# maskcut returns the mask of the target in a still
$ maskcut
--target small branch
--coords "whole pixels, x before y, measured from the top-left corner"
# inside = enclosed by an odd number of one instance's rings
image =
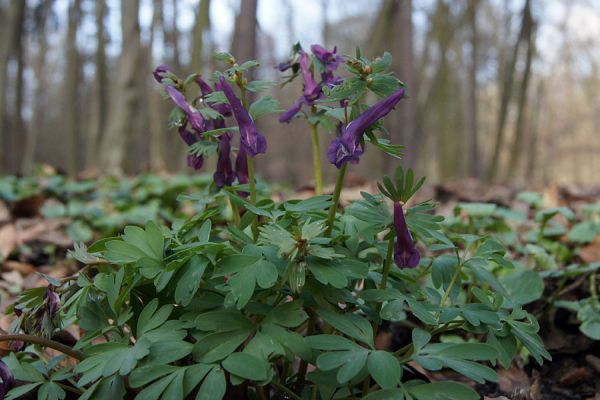
[[[48,347],[61,352],[71,357],[80,361],[84,360],[85,356],[81,351],[74,350],[70,347],[58,342],[45,338],[33,335],[25,334],[4,334],[0,336],[0,342],[9,341],[21,341],[40,345],[44,347]]]

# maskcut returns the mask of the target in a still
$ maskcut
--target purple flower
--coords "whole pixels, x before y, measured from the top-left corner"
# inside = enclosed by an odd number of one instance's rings
[[[213,109],[218,112],[225,117],[231,116],[231,108],[230,104],[223,103],[221,104],[209,103],[209,106]],[[202,77],[197,77],[195,80],[201,90],[203,97],[205,97],[213,92],[213,90],[208,83],[201,78]],[[215,90],[222,91],[222,85],[218,81],[215,85]]]
[[[361,141],[366,130],[377,121],[387,115],[402,98],[404,95],[404,89],[400,89],[391,95],[372,106],[365,111],[343,128],[341,136],[333,140],[330,145],[327,152],[329,162],[340,168],[344,163],[348,161],[354,164],[358,163],[359,159],[363,152],[363,147]]]
[[[414,244],[413,239],[408,229],[401,203],[395,201],[394,206],[394,225],[396,233],[396,241],[394,251],[394,260],[396,265],[400,268],[415,268],[419,263],[420,259],[420,255]]]
[[[54,317],[58,313],[60,309],[60,298],[58,294],[53,290],[55,288],[51,285],[48,285],[45,290],[44,297],[46,304],[47,310],[50,317]]]
[[[203,164],[203,155],[190,154],[188,155],[187,156],[187,165],[192,168],[196,170],[198,170],[202,168]]]
[[[312,70],[310,68],[310,60],[309,55],[305,52],[301,50],[300,57],[300,69],[303,77],[304,83],[303,95],[293,104],[291,108],[279,117],[279,122],[283,123],[287,123],[299,112],[303,104],[310,106],[314,105],[314,102],[323,96],[321,85],[317,84],[314,78]]]
[[[278,64],[275,68],[282,72],[284,72],[289,69],[292,68],[293,64],[293,63],[292,59],[290,59],[286,61]]]
[[[325,67],[327,72],[332,72],[336,71],[340,64],[344,61],[344,57],[337,54],[337,47],[334,47],[333,51],[328,51],[323,47],[317,44],[311,45],[311,51],[315,56]]]
[[[16,382],[14,377],[12,373],[8,367],[4,362],[0,360],[0,378],[2,382],[0,384],[0,400],[4,399],[6,394],[15,386]]]
[[[170,71],[170,70],[169,66],[162,64],[164,65],[159,65],[153,72],[154,79],[161,84],[164,78],[163,75],[164,74]]]
[[[305,52],[301,50],[300,57],[300,67],[304,82],[304,98],[307,104],[312,105],[312,102],[320,97],[321,93],[321,88],[314,79],[312,70],[310,68],[310,60],[309,55]]]
[[[204,120],[199,112],[187,102],[183,94],[173,86],[167,86],[166,91],[173,101],[179,108],[183,110],[186,115],[188,120],[191,124],[192,128],[198,131],[204,131]]]
[[[253,157],[260,153],[265,153],[267,146],[266,139],[259,133],[255,124],[248,112],[243,106],[241,101],[236,96],[224,77],[222,75],[219,79],[222,90],[230,103],[232,112],[238,124],[240,135],[241,144],[252,158]]]
[[[218,159],[217,161],[216,170],[213,176],[214,181],[217,187],[220,188],[224,186],[230,186],[234,179],[234,173],[233,173],[230,155],[231,151],[231,141],[233,136],[230,132],[226,132],[219,137]]]

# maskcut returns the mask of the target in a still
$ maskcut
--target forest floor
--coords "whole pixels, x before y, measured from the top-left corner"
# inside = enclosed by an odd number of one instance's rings
[[[448,217],[448,228],[497,235],[509,249],[512,257],[538,272],[541,284],[525,307],[537,316],[545,345],[554,360],[541,366],[524,353],[507,369],[497,367],[499,382],[480,385],[469,382],[486,399],[559,400],[600,399],[600,319],[595,276],[600,268],[600,189],[555,186],[526,191],[518,187],[484,185],[476,181],[462,180],[426,188],[420,199],[432,198],[438,202],[438,213]],[[47,284],[41,273],[60,280],[78,271],[77,262],[67,256],[74,243],[118,234],[125,224],[141,224],[147,219],[161,219],[167,223],[174,218],[194,214],[196,205],[194,195],[182,196],[178,194],[205,187],[209,180],[205,177],[161,177],[150,175],[127,180],[103,179],[100,183],[90,180],[71,182],[56,176],[26,180],[0,178],[0,254],[9,255],[0,260],[0,330],[8,331],[12,317],[3,313],[22,290]],[[381,332],[377,340],[379,347],[401,348],[411,340],[410,321],[391,325]],[[350,177],[353,186],[342,194],[345,204],[359,197],[361,191],[377,192],[376,185]],[[431,373],[414,366],[416,374],[431,380],[461,380],[460,376],[450,371]],[[293,197],[307,197],[313,194],[308,188],[294,193]],[[8,347],[4,341],[0,346],[0,358],[8,353]],[[540,224],[544,221],[544,231],[540,233]]]

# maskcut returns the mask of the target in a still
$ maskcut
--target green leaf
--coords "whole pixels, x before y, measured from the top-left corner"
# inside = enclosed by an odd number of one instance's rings
[[[177,303],[182,305],[187,306],[200,287],[200,283],[205,270],[209,263],[208,259],[202,256],[194,255],[178,273],[180,277],[177,284],[174,295],[174,298]]]
[[[435,382],[421,385],[411,386],[407,390],[418,400],[479,400],[479,395],[471,388],[461,383],[447,381],[442,382]]]
[[[374,351],[369,354],[367,363],[368,371],[380,387],[384,389],[389,389],[397,387],[399,385],[402,374],[402,369],[398,360],[394,355],[386,351]]]
[[[360,346],[348,339],[341,336],[332,335],[324,334],[319,335],[309,336],[305,338],[306,343],[311,347],[315,349],[324,350],[358,350]]]
[[[318,311],[319,316],[329,324],[343,333],[355,339],[363,342],[374,348],[372,327],[366,319],[355,314],[339,314],[323,309]]]
[[[251,329],[240,329],[229,332],[216,332],[203,337],[194,345],[193,354],[194,358],[204,363],[212,363],[223,359],[236,350],[247,338],[252,331]]]
[[[249,112],[253,120],[255,120],[263,116],[271,113],[275,113],[280,111],[279,100],[273,99],[269,94],[252,103],[249,109]]]
[[[249,380],[260,381],[267,379],[269,366],[261,359],[253,355],[237,352],[229,355],[222,363],[223,367],[229,372],[233,374]]]
[[[32,391],[44,382],[36,382],[34,383],[27,384],[20,386],[16,387],[10,390],[7,394],[6,400],[17,400],[22,398],[22,396]]]
[[[196,397],[196,400],[221,400],[225,396],[226,390],[226,383],[225,376],[222,369],[218,368],[214,368],[208,375],[204,380]]]
[[[522,305],[527,304],[538,299],[542,296],[544,288],[544,282],[537,272],[526,270],[510,274],[501,278],[503,285],[507,288],[508,294],[508,298],[516,305]]]
[[[173,309],[173,306],[169,304],[162,306],[157,312],[158,303],[158,299],[154,299],[146,305],[140,314],[137,324],[137,328],[136,333],[139,338],[145,333],[163,324],[169,317]]]
[[[263,321],[265,323],[274,323],[289,328],[293,328],[298,326],[308,319],[308,314],[303,310],[302,305],[303,304],[301,300],[294,301],[281,304],[276,307],[269,312]]]

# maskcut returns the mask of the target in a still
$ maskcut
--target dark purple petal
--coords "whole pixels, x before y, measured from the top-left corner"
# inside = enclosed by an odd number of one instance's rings
[[[159,65],[153,72],[153,76],[157,82],[162,83],[163,78],[163,74],[167,73],[170,69],[169,66],[162,64],[164,65]]]
[[[200,155],[190,154],[187,157],[187,164],[188,166],[194,168],[192,169],[198,170],[202,168],[203,162],[203,156]]]
[[[211,108],[218,112],[222,115],[226,117],[231,115],[231,106],[228,104],[222,103],[224,104],[207,103]],[[195,80],[201,90],[203,97],[205,97],[212,93],[213,91],[209,84],[200,77],[197,77]],[[222,91],[222,87],[218,81],[215,85],[215,90]]]
[[[357,163],[360,156],[363,152],[361,141],[365,132],[370,126],[389,113],[404,95],[404,89],[400,89],[381,101],[370,107],[347,125],[343,130],[341,138],[336,138],[330,145],[328,151],[328,160],[339,168],[344,162],[349,161],[353,163]]]
[[[213,90],[207,82],[203,80],[200,76],[199,76],[195,78],[195,81],[200,88],[202,95],[205,96],[213,92]]]
[[[241,147],[237,155],[235,163],[235,173],[239,184],[246,184],[249,182],[249,178],[247,160],[247,153],[243,147]]]
[[[240,100],[235,94],[223,76],[220,76],[220,81],[221,87],[231,106],[232,112],[238,124],[242,146],[244,146],[251,157],[253,157],[260,153],[265,153],[267,145],[266,140],[258,131],[254,122]]]
[[[50,285],[46,287],[44,297],[46,304],[47,310],[50,317],[54,316],[59,312],[61,303],[60,302],[60,298],[58,294],[54,291],[52,286]]]
[[[340,63],[344,61],[344,57],[336,54],[338,48],[334,47],[333,51],[328,51],[323,47],[316,44],[311,46],[311,51],[320,62],[324,64],[328,72],[334,72],[338,68]]]
[[[309,55],[305,52],[301,50],[300,57],[300,67],[304,81],[304,96],[307,102],[311,102],[319,97],[321,93],[321,88],[314,79],[313,74],[310,68],[310,60]]]
[[[287,61],[280,63],[273,68],[280,70],[279,71],[283,72],[291,68],[293,64],[293,63],[291,59],[287,60]]]
[[[0,384],[0,399],[4,399],[6,394],[15,386],[16,382],[14,377],[8,366],[4,362],[0,360],[0,378],[2,382]]]
[[[186,145],[190,146],[198,141],[193,133],[187,129],[183,126],[179,128],[179,133],[181,137],[186,144]]]
[[[356,164],[358,163],[363,152],[362,146],[360,146],[351,151],[345,145],[341,138],[335,138],[330,144],[327,151],[327,157],[329,162],[333,164],[339,169],[345,162],[349,162],[352,164]]]
[[[204,120],[198,111],[189,104],[186,100],[183,94],[173,86],[167,86],[166,90],[168,94],[176,105],[183,110],[186,115],[188,120],[193,128],[198,131],[204,131]]]
[[[396,240],[394,252],[394,261],[399,268],[415,268],[419,263],[420,259],[420,255],[414,244],[413,239],[408,229],[401,203],[397,202],[394,205],[394,225],[396,233]]]
[[[290,122],[293,117],[299,112],[304,102],[304,96],[301,96],[287,111],[280,115],[279,120],[280,123],[286,123]]]
[[[216,186],[220,188],[225,186],[229,186],[233,183],[234,175],[232,168],[230,155],[231,151],[231,140],[233,135],[229,132],[227,132],[219,137],[219,144],[217,165],[213,178]]]
[[[22,350],[25,346],[25,344],[23,341],[15,340],[16,341],[11,341],[9,348],[10,348],[10,351],[14,352],[18,352]]]

